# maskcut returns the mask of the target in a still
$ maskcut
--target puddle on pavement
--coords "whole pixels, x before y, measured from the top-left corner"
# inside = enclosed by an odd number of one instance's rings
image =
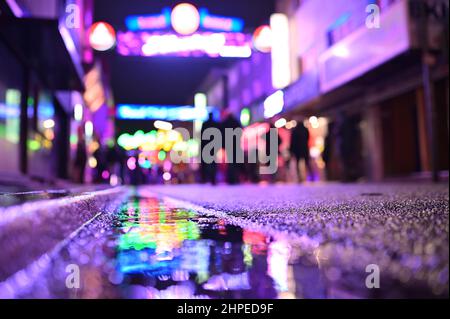
[[[321,245],[305,237],[299,240],[286,235],[275,233],[270,234],[228,224],[222,219],[200,215],[194,211],[179,208],[168,200],[151,197],[133,196],[114,214],[102,214],[98,220],[87,227],[59,253],[48,270],[41,276],[30,293],[22,294],[21,297],[56,298],[122,298],[155,299],[230,298],[344,298],[405,297],[404,293],[391,289],[399,286],[398,282],[389,283],[383,279],[383,290],[373,291],[365,287],[366,272],[358,263],[363,260],[363,255],[338,251],[333,246]],[[67,289],[68,265],[80,266],[81,287],[77,289]],[[333,260],[333,254],[347,259],[344,263]]]
[[[239,227],[225,224],[222,220],[198,216],[195,212],[172,207],[162,201],[151,198],[136,198],[122,206],[116,231],[118,237],[117,256],[117,269],[123,277],[122,282],[130,285],[124,289],[125,297],[133,298],[277,298],[281,294],[295,296],[295,287],[289,285],[289,277],[288,263],[289,247],[283,243],[271,242],[269,238],[259,233],[248,231]]]
[[[284,298],[327,298],[327,292],[324,275],[318,266],[316,256],[309,253],[305,256],[289,242],[289,238],[269,236],[259,232],[228,224],[218,218],[202,216],[193,211],[178,208],[167,201],[154,198],[141,198],[135,197],[122,206],[116,221],[114,233],[116,240],[115,273],[112,277],[112,281],[120,282],[121,296],[127,298]]]

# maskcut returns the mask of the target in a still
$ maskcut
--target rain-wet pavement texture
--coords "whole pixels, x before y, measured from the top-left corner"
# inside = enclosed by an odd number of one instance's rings
[[[106,189],[106,186],[101,185],[97,186],[86,187],[86,186],[68,189],[57,189],[35,190],[31,191],[27,190],[22,187],[18,186],[14,187],[0,187],[0,208],[5,207],[27,203],[33,201],[45,200],[61,198],[66,197],[73,197],[92,192],[101,190]]]
[[[269,185],[219,186],[214,188],[209,186],[186,186],[152,187],[151,191],[194,203],[210,211],[215,211],[226,218],[227,222],[241,225],[254,226],[268,232],[275,231],[299,238],[301,242],[307,242],[316,256],[322,273],[329,282],[339,286],[339,291],[348,293],[348,297],[379,297],[390,298],[413,297],[449,297],[449,191],[448,184],[435,185],[426,183],[408,184],[387,184],[312,184],[303,186],[295,185]],[[365,289],[364,278],[370,273],[365,273],[366,266],[376,264],[380,270],[380,289]]]
[[[52,251],[76,234],[78,229],[82,229],[84,225],[103,213],[113,212],[128,194],[128,188],[118,187],[94,192],[84,192],[77,195],[72,194],[65,196],[49,199],[32,199],[20,205],[0,207],[0,283],[5,281],[14,282],[18,280],[20,284],[29,284],[28,277],[37,276],[48,262]],[[0,298],[3,291],[0,287]]]
[[[302,186],[199,186],[141,187],[131,194],[118,209],[103,212],[71,238],[11,277],[0,279],[0,297],[7,298],[282,298],[429,298],[448,297],[448,185],[335,185],[331,184]],[[380,288],[367,288],[368,265],[376,265],[380,271]],[[78,268],[80,276],[79,289],[75,276]]]
[[[295,297],[297,293],[293,279],[294,269],[288,269],[291,246],[284,237],[275,239],[267,235],[227,224],[219,218],[199,214],[195,211],[178,207],[169,199],[161,199],[145,192],[138,191],[114,212],[104,213],[91,223],[52,256],[50,263],[38,276],[29,276],[25,273],[14,280],[8,280],[0,284],[0,296],[12,298],[199,298],[260,298]],[[306,281],[315,281],[320,285],[306,294],[314,294],[318,297],[324,297],[323,286],[316,266],[304,266],[314,270]],[[70,289],[75,283],[69,276],[74,266],[79,269],[80,277],[79,289]]]

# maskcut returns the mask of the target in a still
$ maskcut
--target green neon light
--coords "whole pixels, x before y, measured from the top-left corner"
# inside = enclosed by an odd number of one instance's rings
[[[6,101],[5,101],[7,105],[16,106],[20,105],[21,95],[20,91],[15,89],[10,89],[6,90]]]
[[[248,126],[250,124],[251,118],[251,114],[249,109],[247,108],[245,108],[241,110],[240,119],[241,124],[244,126]]]
[[[164,161],[166,158],[166,152],[162,150],[158,153],[158,158],[160,161]]]
[[[38,141],[34,140],[28,140],[28,149],[32,151],[38,151],[41,147],[41,145]]]

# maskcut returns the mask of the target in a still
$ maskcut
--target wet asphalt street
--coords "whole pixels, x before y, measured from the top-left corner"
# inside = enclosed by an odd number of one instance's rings
[[[0,217],[0,245],[5,248],[12,245],[16,248],[0,252],[0,298],[303,298],[435,298],[448,297],[449,223],[449,202],[448,185],[421,184],[347,185],[333,184],[250,186],[170,186],[123,188],[108,196],[105,191],[84,195],[77,206],[77,197],[39,201],[3,208]],[[379,289],[366,287],[367,265],[375,265],[380,271]],[[71,275],[74,267],[79,270],[79,288]],[[74,227],[57,227],[60,223],[69,223]]]

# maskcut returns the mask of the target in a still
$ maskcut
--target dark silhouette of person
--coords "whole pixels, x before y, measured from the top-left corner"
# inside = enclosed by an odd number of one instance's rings
[[[337,142],[340,160],[342,168],[342,180],[345,182],[349,182],[353,181],[357,179],[356,165],[355,161],[357,149],[357,138],[359,133],[358,128],[358,124],[355,118],[348,116],[343,112],[339,114],[339,124],[337,130]]]
[[[119,170],[119,176],[123,182],[125,179],[126,166],[127,158],[127,154],[126,150],[116,143],[114,145],[116,154],[117,154]]]
[[[106,152],[105,148],[101,143],[101,142],[98,137],[95,137],[95,140],[99,143],[99,147],[94,151],[93,156],[96,160],[97,164],[94,171],[94,183],[104,183],[105,181],[102,176],[102,173],[107,169]]]
[[[270,156],[271,148],[271,144],[270,132],[273,128],[277,130],[272,121],[270,122],[269,123],[269,129],[264,135],[264,139],[266,144],[265,147],[265,151],[267,156]],[[281,137],[278,133],[277,136],[278,147],[276,156],[280,156],[280,146],[282,143]],[[273,173],[274,174],[267,174],[265,175],[269,175],[269,179],[271,183],[272,183],[276,182],[276,178],[277,174]]]
[[[78,139],[75,157],[74,164],[74,168],[75,182],[82,184],[84,184],[85,168],[86,168],[87,158],[87,154],[85,137],[84,132],[84,125],[80,125],[77,132],[78,134]]]
[[[231,112],[226,112],[229,114],[225,114],[225,118],[222,124],[221,128],[222,130],[223,144],[222,144],[225,148],[226,153],[228,162],[227,165],[227,183],[231,185],[238,184],[239,182],[239,174],[241,167],[242,163],[238,163],[239,154],[243,155],[243,151],[241,147],[241,142],[238,138],[234,137],[232,143],[231,142],[232,147],[226,147],[226,133],[227,129],[243,129],[240,123],[234,116]]]
[[[328,126],[328,132],[326,138],[325,136],[324,145],[324,149],[322,153],[322,158],[325,164],[325,168],[326,176],[327,180],[330,180],[332,176],[331,166],[331,162],[333,151],[333,141],[332,136],[335,135],[335,127],[334,123],[329,123]]]
[[[301,171],[299,165],[300,160],[304,160],[308,175],[311,175],[312,171],[311,170],[310,159],[309,148],[308,144],[310,135],[308,129],[304,126],[303,121],[298,121],[297,125],[292,131],[291,135],[290,152],[293,159],[294,159],[298,175],[300,181],[302,180],[301,175]]]
[[[210,182],[212,185],[216,185],[217,181],[216,182],[217,170],[217,164],[215,160],[211,163],[206,163],[201,155],[201,160],[200,169],[201,179],[202,183],[206,183]],[[203,123],[201,131],[201,137],[207,129],[214,128],[219,129],[219,124],[213,119],[213,115],[211,112],[207,121]],[[204,141],[201,138],[201,145],[200,149],[202,155],[205,147],[210,141]],[[209,154],[215,159],[217,154]],[[212,151],[214,152],[216,148],[213,148]]]
[[[106,157],[107,165],[111,174],[115,174],[117,173],[121,180],[124,181],[125,169],[127,157],[127,155],[124,149],[117,144],[115,143],[108,147],[108,149],[106,153]]]
[[[139,150],[137,149],[136,148],[134,157],[136,161],[136,168],[133,170],[129,172],[130,182],[130,184],[134,186],[138,186],[144,184],[144,175],[143,170],[140,164],[139,163]],[[160,175],[161,177],[163,173],[161,170]]]
[[[246,154],[245,173],[248,180],[252,183],[259,183],[260,179],[259,173],[258,170],[258,149],[257,145],[249,145]],[[253,156],[255,157],[256,161],[250,161],[250,154],[254,154]]]

